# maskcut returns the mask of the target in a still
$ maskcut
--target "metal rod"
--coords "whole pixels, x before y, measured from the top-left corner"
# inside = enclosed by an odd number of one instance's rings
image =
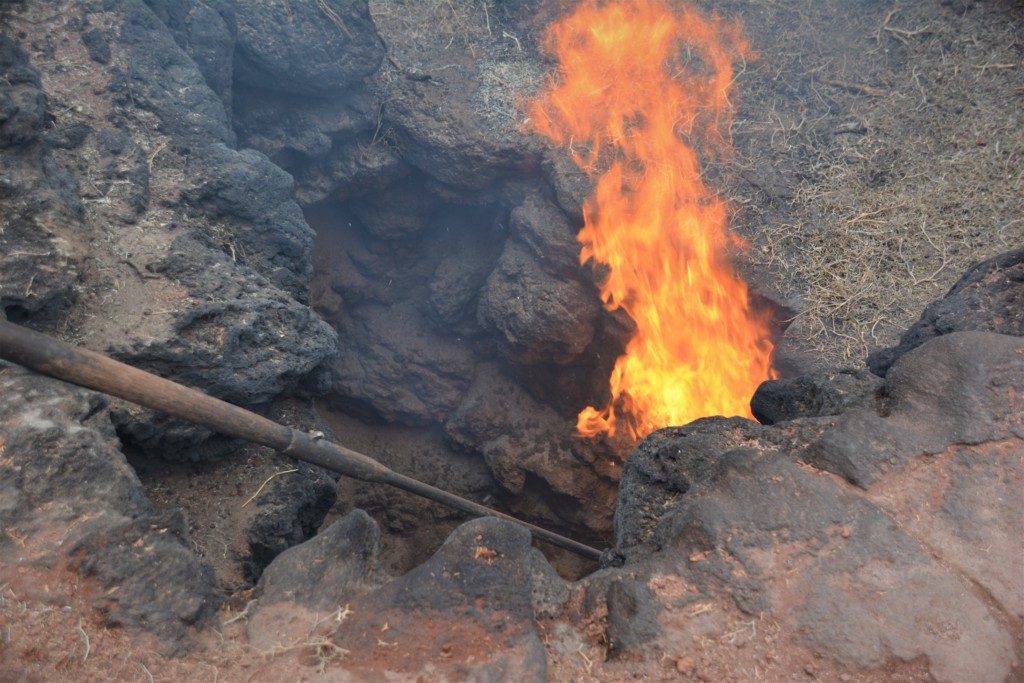
[[[370,457],[299,430],[293,429],[206,394],[117,361],[98,353],[79,348],[4,320],[0,319],[0,358],[49,376],[105,393],[198,424],[223,434],[260,444],[294,457],[363,481],[388,484],[442,504],[474,515],[499,517],[525,527],[537,538],[591,559],[599,559],[602,551],[395,472]]]

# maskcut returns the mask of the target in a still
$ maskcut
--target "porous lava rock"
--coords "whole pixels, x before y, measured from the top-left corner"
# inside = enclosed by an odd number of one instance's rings
[[[1015,249],[982,262],[969,269],[944,297],[929,305],[918,320],[901,338],[896,346],[872,353],[868,358],[867,364],[874,373],[884,376],[899,357],[932,338],[956,331],[981,330],[1024,337],[1024,249]]]
[[[405,4],[400,12],[379,12],[378,29],[388,51],[388,61],[375,76],[373,86],[385,104],[382,114],[404,161],[448,186],[471,191],[486,190],[497,180],[538,164],[543,154],[539,140],[521,134],[517,127],[521,116],[516,99],[542,82],[542,71],[535,58],[524,51],[512,51],[499,34],[481,38],[480,51],[463,43],[457,51],[450,48],[457,38],[439,27],[449,9],[427,3]],[[483,34],[484,13],[468,12],[466,22],[472,22],[474,31]]]
[[[185,2],[128,0],[112,10],[107,2],[82,2],[80,17],[67,25],[69,53],[83,68],[75,79],[65,71],[49,69],[46,84],[60,101],[81,101],[84,105],[53,110],[24,51],[42,51],[45,43],[26,37],[20,46],[5,36],[0,60],[6,70],[5,161],[10,161],[4,176],[13,201],[0,233],[6,255],[0,266],[0,302],[11,317],[51,332],[69,334],[82,344],[248,407],[262,406],[313,378],[336,349],[337,335],[306,306],[313,234],[292,198],[292,179],[256,151],[238,151],[222,98],[210,87],[195,58],[214,49],[231,52],[231,9]],[[136,409],[117,409],[115,417],[122,436],[148,451],[182,459],[199,459],[227,452],[229,445],[204,430]],[[196,33],[208,10],[218,17],[210,35]],[[86,303],[56,315],[80,293],[87,293]],[[212,71],[224,76],[223,63]]]
[[[509,220],[511,231],[549,273],[571,279],[579,278],[581,273],[579,260],[580,248],[576,235],[581,226],[572,222],[566,213],[536,190],[526,195],[521,202],[512,209]]]
[[[157,513],[148,500],[135,473],[121,453],[105,398],[0,362],[0,454],[0,529],[0,566],[3,572],[66,566],[100,585],[94,606],[104,615],[105,624],[156,634],[165,650],[178,653],[188,647],[191,630],[212,624],[220,598],[211,570],[191,552],[188,528],[179,512]]]
[[[256,511],[247,531],[247,538],[250,555],[243,568],[246,577],[253,582],[260,577],[265,567],[282,552],[314,536],[328,511],[336,500],[335,482],[326,471],[299,461],[290,473],[274,478],[263,491],[256,504]]]
[[[290,171],[301,172],[303,166],[328,154],[336,140],[347,141],[368,129],[372,131],[378,104],[371,95],[362,90],[346,90],[328,98],[302,96],[250,87],[240,87],[237,92],[233,123],[243,143],[266,154],[272,161]]]
[[[313,539],[284,551],[273,560],[262,574],[254,592],[256,601],[248,608],[249,619],[247,627],[250,639],[256,646],[267,647],[286,641],[291,632],[297,629],[308,628],[312,613],[328,615],[389,579],[380,566],[380,532],[375,522],[362,510],[356,510],[326,527]]]
[[[479,297],[493,266],[487,255],[488,249],[486,244],[470,242],[462,245],[439,263],[428,284],[428,311],[440,329],[463,331],[470,335],[479,334],[480,329],[476,314]]]
[[[141,0],[127,0],[117,8],[116,19],[118,30],[99,21],[96,29],[109,43],[114,54],[104,69],[110,76],[110,91],[115,103],[125,108],[136,108],[156,114],[163,132],[175,139],[178,145],[202,147],[218,142],[234,146],[236,139],[227,119],[223,101],[210,87],[195,62],[175,40],[170,30]],[[96,2],[87,7],[86,17],[104,12],[103,2]]]
[[[364,406],[387,421],[417,424],[444,420],[459,404],[472,379],[475,360],[469,350],[422,324],[416,324],[420,316],[401,305],[386,308],[376,307],[356,313],[339,325],[339,332],[346,341],[332,365],[332,400],[346,402],[353,408]]]
[[[528,364],[549,361],[566,363],[575,359],[589,346],[594,337],[600,308],[594,289],[577,279],[553,276],[546,272],[525,247],[510,239],[506,244],[495,271],[490,275],[480,297],[478,316],[481,326],[499,333],[504,352],[515,361]]]
[[[662,647],[692,654],[711,678],[742,670],[755,660],[788,670],[802,668],[860,677],[913,669],[912,661],[938,680],[1007,680],[1019,672],[1020,584],[1006,568],[1021,551],[1024,436],[1020,398],[1024,389],[1024,340],[987,332],[957,332],[938,337],[901,357],[886,376],[879,401],[847,408],[840,416],[796,418],[768,428],[742,420],[708,420],[652,434],[625,466],[616,514],[617,551],[625,566],[612,572],[640,586],[609,593],[607,579],[595,574],[592,591],[603,598],[619,647],[635,655]],[[765,618],[777,624],[774,637],[764,634]],[[688,649],[697,637],[704,644],[700,652]],[[856,483],[851,486],[828,470]]]
[[[306,96],[284,91],[266,69],[262,85],[253,77],[239,77],[233,118],[243,144],[254,146],[295,176],[297,196],[318,233],[313,297],[317,309],[340,334],[339,354],[331,364],[330,406],[371,421],[421,427],[428,441],[461,408],[481,399],[470,387],[497,365],[514,394],[512,410],[535,411],[520,421],[535,440],[550,434],[560,443],[545,455],[526,437],[497,458],[496,433],[464,428],[449,443],[463,455],[482,456],[508,493],[535,501],[521,507],[540,518],[572,519],[591,531],[609,528],[609,514],[591,522],[578,510],[592,490],[607,502],[614,475],[601,448],[569,447],[572,418],[582,406],[604,399],[606,374],[624,342],[601,305],[591,276],[578,265],[580,216],[559,204],[558,192],[540,171],[547,154],[538,138],[523,134],[522,96],[542,83],[542,67],[530,45],[535,5],[520,3],[476,7],[405,3],[371,5],[372,15],[387,54],[380,67],[362,83]],[[391,514],[375,503],[372,511],[388,535],[414,533],[406,527],[407,513]],[[524,452],[522,468],[514,464],[517,449]],[[566,182],[580,179],[565,167]]]
[[[220,219],[232,236],[229,245],[236,259],[241,252],[247,265],[296,298],[307,302],[308,281],[312,271],[311,249],[314,233],[305,220],[299,207],[293,200],[293,178],[261,153],[254,150],[233,150],[222,144],[213,144],[189,160],[187,171],[189,177],[197,179],[196,185],[186,192],[186,201],[212,218]]]
[[[742,418],[705,418],[681,427],[675,427],[658,430],[643,440],[629,458],[618,487],[615,521],[615,539],[619,549],[632,547],[649,538],[665,510],[677,502],[697,483],[709,480],[718,466],[711,454],[723,453],[758,440],[765,435],[766,430],[758,424]]]
[[[426,674],[480,680],[546,680],[546,657],[533,620],[560,611],[569,598],[569,589],[531,544],[529,532],[512,523],[491,518],[478,519],[460,526],[429,561],[403,576],[374,587],[373,580],[382,578],[376,571],[377,527],[364,513],[356,511],[326,529],[324,542],[316,539],[283,554],[268,567],[259,589],[261,593],[249,629],[251,639],[265,646],[292,642],[297,635],[308,635],[310,621],[300,617],[313,611],[326,617],[316,635],[356,656],[342,656],[337,664],[356,676],[390,674],[405,677]]]
[[[927,343],[927,351],[906,354],[887,374],[880,407],[855,409],[842,415],[834,428],[808,450],[807,459],[866,489],[888,471],[902,469],[911,460],[922,455],[941,453],[952,444],[971,446],[1005,439],[1024,438],[1024,414],[1021,410],[1019,393],[1024,386],[1024,339],[994,333],[963,332],[939,336]]]
[[[365,89],[351,88],[321,98],[262,89],[240,84],[236,91],[233,123],[241,144],[261,151],[295,178],[295,198],[301,206],[311,206],[327,199],[344,200],[382,190],[408,173],[408,167],[394,148],[380,133],[381,104],[377,96]]]
[[[562,523],[589,535],[604,535],[609,529],[614,497],[614,477],[618,475],[614,463],[606,462],[572,433],[572,426],[551,409],[539,404],[515,383],[493,366],[478,366],[476,377],[465,398],[445,424],[445,434],[457,448],[482,453],[496,481],[504,490],[516,497],[510,504],[521,513],[535,519],[557,519]]]
[[[374,71],[384,58],[384,50],[365,0],[232,0],[238,24],[238,41],[235,56],[235,76],[241,82],[262,88],[306,95],[330,95],[349,88]]]
[[[430,225],[433,214],[439,210],[441,204],[436,197],[424,191],[423,179],[413,176],[392,184],[385,190],[354,202],[350,205],[354,216],[373,238],[384,240],[400,240],[420,233]]]
[[[871,400],[881,383],[880,379],[870,371],[849,369],[835,372],[824,372],[805,374],[794,377],[766,381],[759,386],[751,400],[751,410],[755,418],[763,424],[771,424],[804,417],[818,417],[838,414],[855,404]]]
[[[229,277],[231,258],[192,237],[184,236],[174,243],[174,252],[153,264],[153,271],[190,288],[196,294],[193,307],[178,314],[166,338],[146,342],[131,339],[110,349],[115,357],[245,407],[265,405],[283,393],[293,390],[336,351],[337,334],[311,311],[254,274],[248,280]],[[230,442],[201,428],[134,407],[116,410],[120,431],[136,444],[174,459],[203,459],[223,453]]]
[[[52,317],[75,299],[78,276],[76,250],[64,233],[80,222],[83,210],[74,179],[54,160],[45,134],[47,101],[38,72],[30,66],[27,55],[9,35],[1,35],[0,40],[0,149],[4,159],[4,167],[0,175],[0,194],[6,206],[0,233],[0,309],[17,320],[31,315],[47,314]],[[79,129],[74,135],[88,135],[88,129]]]
[[[237,26],[233,4],[224,1],[209,3],[198,0],[144,0],[157,17],[169,28],[176,42],[182,47],[195,63],[208,86],[218,95],[227,111],[231,112],[233,95],[234,57]],[[109,45],[96,28],[87,35],[96,36],[90,40],[93,44],[106,46],[103,51],[109,61]]]

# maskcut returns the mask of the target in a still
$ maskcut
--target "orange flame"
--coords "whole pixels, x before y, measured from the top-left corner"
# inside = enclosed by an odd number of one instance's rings
[[[702,181],[700,160],[694,141],[699,139],[706,153],[729,151],[721,132],[728,129],[732,109],[728,97],[733,78],[733,59],[750,54],[739,27],[688,8],[675,12],[662,0],[587,1],[548,29],[544,48],[560,61],[560,75],[532,105],[530,124],[536,132],[569,149],[577,165],[597,179],[595,193],[584,206],[585,225],[579,234],[582,265],[593,259],[607,274],[599,290],[607,310],[624,309],[638,327],[610,377],[611,403],[602,409],[588,407],[579,414],[578,430],[583,436],[614,435],[621,420],[635,440],[667,425],[679,425],[710,415],[750,415],[749,400],[759,383],[771,377],[771,345],[767,319],[752,312],[747,287],[731,266],[727,248],[743,241],[729,230],[725,204]]]

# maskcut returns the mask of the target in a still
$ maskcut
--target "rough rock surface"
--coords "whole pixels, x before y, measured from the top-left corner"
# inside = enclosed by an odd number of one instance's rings
[[[0,151],[6,212],[0,225],[0,310],[10,319],[116,357],[246,407],[267,410],[290,394],[323,390],[325,362],[335,353],[338,335],[307,306],[313,234],[292,197],[293,180],[258,152],[237,149],[227,112],[233,99],[234,13],[229,3],[165,0],[75,1],[4,6],[2,20],[19,26],[0,37]],[[120,449],[119,436],[134,461],[141,457],[194,461],[239,454],[239,444],[131,405],[56,396],[18,389],[4,391],[7,411],[38,405],[40,442],[26,445],[22,424],[0,437],[14,464],[4,476],[4,528],[18,538],[23,525],[47,548],[31,551],[54,573],[69,571],[81,579],[110,623],[155,633],[172,649],[183,645],[185,634],[212,621],[219,598],[212,572],[193,551],[211,540],[189,538],[196,518],[185,518],[176,505],[152,505]],[[288,491],[288,480],[271,481],[246,524],[237,529],[253,576],[279,551],[312,535],[334,498],[333,481],[316,472],[300,491]],[[228,505],[241,504],[258,484],[248,491],[234,489]],[[191,481],[182,496],[202,499],[205,481],[193,489]],[[76,441],[96,432],[107,441],[94,447]],[[147,481],[147,491],[160,496],[162,482]],[[217,551],[227,556],[227,542],[217,537]],[[78,462],[89,463],[95,472],[79,472]]]
[[[414,176],[392,184],[384,190],[353,202],[351,208],[354,215],[372,237],[383,240],[393,240],[411,237],[426,228],[430,223],[434,213],[440,209],[440,203],[436,197],[424,192],[422,179]]]
[[[899,357],[935,337],[955,331],[982,330],[1020,336],[1024,335],[1024,249],[1016,249],[983,262],[971,268],[950,290],[945,296],[927,307],[919,319],[902,337],[897,346],[872,353],[867,360],[870,370],[883,377]]]
[[[193,293],[192,306],[173,321],[166,337],[156,342],[131,339],[114,345],[110,350],[115,357],[242,406],[263,406],[284,392],[293,391],[335,352],[336,334],[314,313],[255,275],[248,282],[225,276],[232,267],[230,258],[191,236],[184,236],[172,243],[173,253],[152,264],[151,270],[188,287]],[[175,459],[202,459],[224,453],[228,442],[202,429],[134,407],[116,411],[120,431],[137,445]]]
[[[232,106],[235,42],[237,34],[237,27],[234,9],[231,3],[226,0],[210,3],[199,0],[144,0],[161,21],[170,29],[176,41],[188,54],[199,69],[206,83],[220,98],[229,113]],[[103,52],[109,61],[109,46],[99,33],[93,33],[97,45],[104,44]]]
[[[244,570],[250,580],[256,580],[271,561],[284,551],[314,536],[328,511],[336,500],[335,482],[325,471],[298,461],[291,476],[278,477],[271,481],[258,499],[255,515],[247,531],[250,556]]]
[[[342,143],[369,131],[372,135],[378,105],[373,97],[361,90],[346,90],[326,99],[243,86],[236,91],[233,123],[241,142],[264,153],[273,161],[292,173],[306,174],[311,172],[306,168],[312,161],[329,157],[335,141]]]
[[[238,43],[235,61],[236,78],[247,84],[263,88],[307,95],[329,95],[350,87],[375,70],[383,59],[384,51],[369,12],[366,0],[301,0],[288,2],[284,0],[232,0],[238,23]]]
[[[20,48],[6,37],[2,52],[8,75],[3,87],[9,90],[4,157],[11,162],[5,175],[19,210],[6,213],[1,236],[7,255],[0,266],[2,307],[13,317],[72,337],[86,345],[240,404],[258,407],[299,386],[335,352],[336,334],[301,302],[307,299],[312,233],[290,195],[291,179],[257,153],[232,150],[235,140],[223,104],[192,57],[175,39],[199,49],[189,28],[206,10],[188,3],[155,2],[153,6],[169,25],[139,0],[130,0],[112,9],[102,2],[62,3],[56,16],[32,6]],[[226,444],[202,430],[136,410],[117,410],[120,433],[142,447],[178,458],[200,458],[226,452]],[[53,20],[68,37],[59,49],[39,32]],[[66,57],[81,65],[76,75],[56,66]],[[29,62],[38,60],[47,67],[41,81]],[[55,311],[74,299],[79,305],[57,318]],[[228,23],[231,11],[221,7],[216,14]]]
[[[594,337],[600,305],[593,287],[585,285],[577,279],[550,276],[524,247],[510,240],[506,245],[496,269],[490,276],[481,294],[478,315],[482,327],[501,334],[504,352],[517,362],[530,363],[549,361],[565,363],[574,360],[589,346]]]
[[[476,650],[474,666],[497,666],[503,676],[519,666],[518,677],[591,675],[600,680],[619,680],[642,670],[661,679],[680,674],[713,681],[756,673],[768,679],[798,675],[830,680],[884,680],[925,676],[940,680],[1012,681],[1021,671],[1023,603],[1018,569],[1024,531],[1024,422],[1024,339],[985,332],[957,332],[930,341],[901,358],[878,389],[879,399],[840,407],[838,415],[792,417],[769,426],[742,419],[712,418],[651,434],[625,465],[615,516],[615,545],[602,570],[568,587],[526,546],[524,532],[495,520],[476,520],[460,527],[431,561],[397,580],[355,595],[348,578],[313,581],[335,599],[323,602],[319,636],[327,643],[369,655],[355,659],[336,653],[330,664],[352,672],[389,671],[409,675],[455,671],[478,677],[490,669],[467,669],[465,642],[469,636],[487,646]],[[347,535],[356,549],[327,570],[351,576],[352,566],[372,567],[377,535],[355,514],[331,527],[331,540]],[[309,625],[308,614],[281,600],[272,627],[253,635],[287,643]],[[451,433],[498,422],[509,410],[457,417]],[[286,553],[266,574],[288,587]],[[537,655],[535,637],[543,641],[547,663]],[[289,553],[313,552],[315,540]],[[494,429],[508,436],[522,430]]]
[[[494,35],[481,40],[480,51],[463,44],[459,50],[449,49],[458,36],[449,35],[438,25],[451,18],[447,7],[422,4],[416,6],[407,4],[398,11],[378,12],[375,21],[388,50],[389,61],[377,74],[374,85],[385,105],[384,114],[396,144],[407,162],[445,185],[472,190],[483,190],[502,177],[538,164],[543,154],[539,141],[521,135],[517,129],[516,93],[527,92],[541,81],[542,73],[535,60]],[[466,17],[474,32],[485,27],[482,13],[472,12]]]
[[[309,626],[308,616],[314,613],[328,615],[388,579],[379,566],[380,532],[373,520],[363,511],[357,510],[331,524],[310,541],[293,547],[278,555],[262,574],[255,590],[255,603],[249,609],[248,634],[257,647],[266,647],[286,641],[290,631]]]
[[[423,482],[488,505],[493,505],[498,487],[486,462],[476,452],[460,452],[451,447],[440,428],[369,424],[355,417],[335,413],[328,415],[330,425],[338,435],[344,435],[344,442],[358,451],[369,453],[392,469]],[[431,556],[457,526],[469,519],[464,513],[385,484],[373,484],[342,478],[338,483],[338,501],[330,515],[344,515],[355,509],[366,510],[379,525],[382,533],[381,561],[387,571],[397,576],[415,567]]]
[[[872,400],[876,389],[882,384],[879,378],[865,369],[859,371],[850,369],[836,372],[806,374],[787,379],[771,380],[760,384],[751,401],[751,410],[755,418],[763,424],[771,424],[799,418],[828,416],[838,414],[855,404]]]
[[[293,181],[290,175],[275,165],[263,154],[254,150],[237,151],[220,144],[215,144],[189,160],[186,170],[189,177],[198,179],[196,186],[187,192],[186,197],[190,205],[201,210],[209,217],[223,220],[225,229],[232,235],[229,247],[235,260],[241,255],[245,263],[284,290],[305,301],[309,278],[312,270],[311,253],[313,233],[293,199]]]
[[[83,211],[75,181],[54,159],[44,132],[47,104],[38,72],[29,65],[27,55],[10,36],[0,35],[0,150],[5,162],[0,178],[0,194],[6,208],[0,239],[0,307],[15,319],[43,313],[54,315],[74,299],[78,277],[75,248],[65,237],[65,231],[79,222]],[[88,132],[88,128],[75,130],[75,139]],[[74,146],[69,139],[64,144]]]
[[[627,548],[635,545],[650,536],[665,510],[681,499],[696,483],[708,480],[716,470],[717,464],[708,454],[727,452],[763,437],[766,430],[756,423],[740,418],[706,418],[681,427],[662,429],[648,436],[631,455],[620,481],[617,496],[615,521],[615,539],[619,548]]]
[[[599,535],[608,531],[610,514],[599,519],[583,511],[593,496],[609,504],[616,472],[607,453],[571,441],[572,416],[594,393],[598,362],[613,362],[623,336],[611,333],[592,284],[583,281],[575,261],[575,235],[568,218],[538,190],[535,183],[506,187],[507,203],[467,206],[456,203],[463,193],[422,196],[422,187],[431,181],[421,173],[412,173],[377,196],[328,205],[307,212],[318,229],[314,294],[320,313],[335,326],[344,342],[332,366],[330,404],[372,420],[418,426],[430,431],[444,425],[454,450],[482,457],[505,492],[531,501],[514,503],[519,510],[540,520],[557,520]],[[393,516],[374,503],[374,514],[388,533],[414,534],[409,528],[394,529]]]
[[[355,512],[326,529],[323,543],[318,539],[282,554],[267,570],[249,632],[260,646],[288,643],[308,634],[310,611],[323,615],[318,636],[356,656],[340,658],[339,665],[358,677],[386,672],[402,677],[423,675],[481,680],[546,680],[546,658],[533,619],[559,611],[569,597],[569,589],[531,545],[528,533],[516,525],[493,519],[479,519],[459,527],[431,559],[416,569],[371,591],[366,588],[381,577],[375,572],[376,528],[366,514]]]
[[[148,500],[137,477],[120,451],[106,401],[101,396],[0,363],[0,475],[0,573],[67,565],[83,577],[96,580],[102,588],[94,603],[108,626],[124,626],[136,633],[143,629],[159,636],[163,648],[174,652],[186,648],[191,630],[212,624],[220,597],[211,572],[191,551],[188,530],[181,514],[157,514]]]
[[[575,437],[564,419],[549,408],[540,405],[512,381],[493,367],[478,367],[476,379],[468,391],[466,398],[445,424],[445,432],[453,444],[464,449],[481,452],[496,480],[507,492],[517,497],[512,504],[520,513],[535,519],[555,519],[583,533],[599,536],[607,535],[614,496],[614,478],[618,475],[615,460],[594,452],[584,440]],[[589,501],[585,509],[579,505],[580,501]]]
[[[382,311],[379,315],[356,318],[347,324],[339,326],[339,332],[348,342],[340,351],[332,366],[332,400],[349,401],[355,406],[364,404],[386,420],[414,424],[443,419],[458,405],[471,380],[474,366],[472,355],[464,348],[431,331],[415,324],[416,316],[398,305]]]
[[[1010,680],[1020,669],[1020,584],[1005,569],[1021,551],[1024,432],[1019,395],[1024,387],[1024,340],[980,331],[940,336],[901,358],[887,375],[880,404],[849,408],[837,418],[807,418],[765,427],[742,421],[704,421],[651,435],[626,466],[616,514],[617,550],[626,562],[620,572],[639,586],[626,596],[607,594],[608,619],[626,651],[648,652],[651,644],[681,649],[697,637],[710,646],[692,654],[694,666],[713,678],[747,669],[753,662],[799,669],[804,663],[819,675],[877,676],[918,669],[940,680]],[[782,639],[764,636],[768,614]],[[855,488],[817,468],[833,470],[860,486]]]
[[[469,389],[480,373],[492,376],[491,365],[499,365],[515,397],[514,410],[535,411],[520,421],[536,439],[550,433],[560,443],[568,441],[574,416],[583,406],[603,401],[607,374],[627,335],[601,306],[592,280],[578,265],[578,208],[565,210],[541,170],[546,153],[537,138],[523,135],[519,101],[542,82],[542,68],[526,39],[538,10],[536,3],[502,3],[477,6],[441,3],[369,3],[387,58],[364,83],[307,96],[287,93],[268,72],[262,85],[245,76],[236,90],[234,121],[242,143],[254,146],[295,176],[297,195],[317,233],[315,276],[311,293],[317,309],[339,332],[341,351],[331,367],[330,406],[371,421],[422,427],[426,441],[455,414],[476,411],[480,396]],[[610,453],[580,455],[562,445],[537,458],[538,446],[521,439],[531,464],[514,467],[514,448],[495,458],[495,433],[469,429],[452,442],[463,454],[480,455],[515,496],[528,489],[538,502],[554,489],[558,502],[525,506],[553,520],[584,519],[585,492],[606,488],[616,475],[602,463]],[[531,471],[529,487],[517,481],[521,469]],[[394,532],[387,518],[375,511],[388,536]],[[608,530],[607,516],[585,526]],[[564,168],[567,184],[580,179]],[[294,41],[315,40],[313,34],[289,38]]]
[[[875,409],[859,408],[843,414],[835,427],[807,452],[808,459],[866,489],[887,471],[904,468],[908,461],[921,455],[941,453],[952,444],[970,446],[1010,438],[1024,438],[1024,418],[1018,396],[1024,376],[1024,341],[1017,337],[975,332],[964,332],[941,336],[928,343],[926,352],[908,354],[890,370],[883,385],[881,405]]]
[[[9,209],[0,225],[0,306],[8,316],[273,415],[283,396],[331,387],[336,400],[368,418],[417,424],[392,444],[435,438],[434,457],[406,470],[417,475],[457,462],[441,441],[477,464],[446,480],[486,503],[496,483],[519,514],[566,528],[597,545],[613,527],[616,543],[599,572],[570,587],[557,577],[521,529],[489,518],[460,526],[428,563],[394,580],[380,570],[387,541],[456,522],[369,487],[342,495],[385,521],[385,535],[363,512],[352,513],[269,563],[248,613],[214,642],[227,678],[257,661],[267,679],[303,674],[363,678],[620,680],[637,676],[718,680],[762,678],[1000,680],[1020,678],[1022,656],[1022,355],[1020,329],[1019,253],[981,265],[926,314],[899,348],[871,361],[884,382],[860,374],[802,378],[763,387],[756,408],[767,424],[712,418],[653,434],[626,463],[611,525],[619,461],[570,435],[574,411],[599,398],[590,383],[615,357],[629,326],[599,310],[590,282],[578,272],[574,234],[589,182],[576,168],[523,139],[516,99],[541,82],[524,17],[542,11],[535,0],[494,3],[387,2],[332,0],[65,0],[18,5],[11,34],[0,37],[0,194]],[[0,615],[48,590],[13,597],[5,579],[69,570],[108,624],[151,630],[173,650],[193,628],[210,623],[217,598],[210,572],[191,551],[187,522],[165,498],[156,512],[118,449],[117,434],[136,450],[193,461],[233,450],[206,432],[0,368],[0,481]],[[293,478],[265,453],[246,451],[220,461],[174,464],[187,474],[223,465],[238,504],[255,494],[243,535],[254,577],[275,553],[311,534],[332,494],[327,478],[311,472]],[[94,637],[88,668],[109,655],[110,632],[84,620],[63,625],[66,643]],[[307,289],[313,237],[299,204],[326,239],[323,257],[335,260],[311,297]],[[759,171],[748,181],[780,203],[793,194]],[[311,298],[341,334],[342,354],[327,372],[339,337],[305,305]],[[61,649],[61,676],[80,664],[81,650]],[[24,648],[13,655],[24,668],[43,654]],[[0,655],[0,678],[8,672],[8,628]],[[364,440],[372,448],[385,440],[383,428]],[[36,614],[10,624],[26,633]]]

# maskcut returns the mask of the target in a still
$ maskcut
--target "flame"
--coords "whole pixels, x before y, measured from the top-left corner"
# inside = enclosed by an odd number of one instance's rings
[[[709,415],[750,416],[749,399],[760,382],[772,377],[769,322],[752,311],[747,286],[731,266],[728,250],[744,242],[729,230],[725,204],[702,181],[698,142],[706,154],[726,155],[729,146],[722,133],[730,124],[733,60],[751,54],[738,25],[702,15],[690,7],[675,12],[662,0],[586,1],[547,30],[545,50],[557,57],[561,71],[532,104],[528,125],[538,134],[568,148],[576,164],[596,180],[596,191],[584,206],[585,225],[579,234],[581,265],[593,260],[606,275],[599,290],[607,310],[624,309],[638,328],[610,376],[611,403],[602,408],[587,407],[578,415],[578,430],[583,436],[612,435],[623,425],[634,440],[667,425],[680,425]]]

